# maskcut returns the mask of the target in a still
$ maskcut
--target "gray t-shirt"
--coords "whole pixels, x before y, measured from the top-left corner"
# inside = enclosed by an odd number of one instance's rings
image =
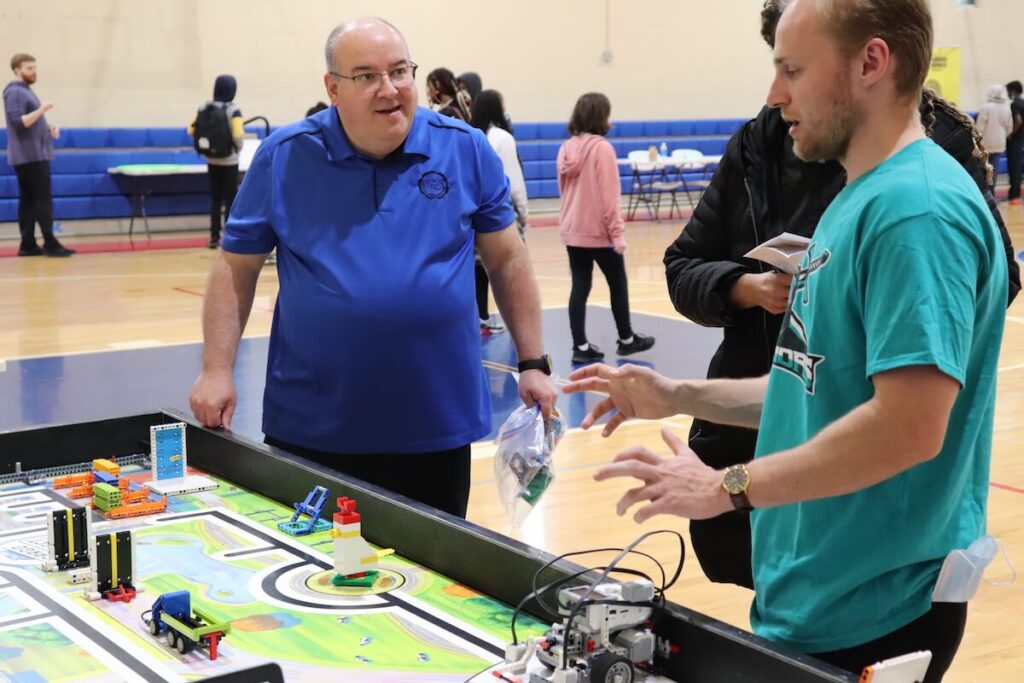
[[[32,126],[26,127],[22,122],[22,117],[41,107],[41,102],[28,85],[19,79],[8,83],[3,92],[6,125],[8,137],[7,150],[7,163],[13,166],[27,163],[52,160],[54,156],[53,142],[45,116],[41,116]]]

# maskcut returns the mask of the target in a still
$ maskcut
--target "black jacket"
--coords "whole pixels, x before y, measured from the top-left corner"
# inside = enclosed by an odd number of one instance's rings
[[[797,160],[780,111],[765,107],[755,119],[745,124],[729,141],[728,147],[710,185],[683,232],[667,250],[664,260],[670,297],[678,312],[701,325],[724,327],[724,339],[710,363],[708,377],[752,377],[767,374],[783,316],[770,314],[760,307],[741,311],[729,309],[728,297],[731,287],[743,273],[764,271],[768,265],[742,257],[753,247],[785,231],[810,237],[827,206],[845,185],[845,173],[838,162],[810,163]],[[936,109],[932,138],[965,167],[981,188],[1000,228],[1009,264],[1009,302],[1021,288],[1019,269],[1006,227],[986,183],[984,165],[972,156],[973,142],[970,131],[950,115]],[[718,468],[752,459],[756,431],[715,425],[695,419],[691,434],[691,446],[706,463]]]

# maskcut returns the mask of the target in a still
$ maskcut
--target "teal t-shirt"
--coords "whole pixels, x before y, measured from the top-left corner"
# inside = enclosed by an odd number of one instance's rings
[[[1007,267],[998,229],[975,183],[955,160],[927,138],[911,144],[846,187],[826,210],[791,288],[790,301],[773,360],[755,457],[760,457],[798,446],[873,396],[872,375],[905,366],[932,365],[961,384],[939,456],[869,488],[847,495],[754,511],[752,515],[755,598],[750,615],[755,633],[810,653],[843,649],[868,642],[908,624],[930,610],[931,594],[944,556],[984,534],[998,354],[1005,314]]]

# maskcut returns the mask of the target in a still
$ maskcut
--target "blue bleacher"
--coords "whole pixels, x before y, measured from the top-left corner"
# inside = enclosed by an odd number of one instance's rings
[[[147,128],[64,128],[56,145],[58,152],[52,164],[55,217],[59,220],[127,217],[131,215],[130,190],[126,180],[108,175],[107,168],[128,164],[201,164],[205,161],[192,150],[190,138],[183,127],[151,127]],[[711,119],[705,120],[615,121],[607,136],[621,159],[631,151],[666,144],[670,150],[685,147],[716,155],[724,152],[728,137],[745,121],[741,119]],[[515,135],[530,198],[558,197],[556,159],[559,148],[568,137],[565,122],[523,122],[515,124]],[[209,201],[205,175],[148,178],[145,183],[155,191],[146,201],[149,215],[186,215],[207,213]],[[7,131],[0,129],[0,222],[16,221],[18,189],[13,169],[6,162]],[[623,192],[629,191],[630,177],[622,168]],[[263,127],[249,127],[246,131],[264,136]]]

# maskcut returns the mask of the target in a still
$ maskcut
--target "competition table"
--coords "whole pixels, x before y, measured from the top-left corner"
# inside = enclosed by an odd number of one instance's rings
[[[19,681],[178,681],[225,675],[237,681],[266,681],[267,677],[245,675],[272,662],[280,666],[287,681],[436,681],[499,680],[481,673],[500,661],[509,638],[510,608],[529,593],[532,574],[552,557],[547,553],[278,450],[223,432],[204,429],[182,413],[167,411],[100,421],[0,433],[0,475],[60,467],[106,458],[149,453],[150,426],[185,422],[189,468],[220,482],[217,490],[171,498],[166,513],[108,523],[93,510],[93,533],[132,529],[136,544],[135,585],[142,590],[132,603],[84,600],[82,587],[69,585],[64,574],[43,574],[38,565],[47,545],[46,518],[50,510],[78,506],[40,478],[27,483],[5,475],[0,487],[0,666]],[[859,678],[673,603],[669,603],[652,619],[655,633],[673,644],[673,653],[654,662],[665,680],[695,683],[854,683]],[[366,541],[397,551],[379,567],[388,589],[360,592],[329,585],[333,568],[329,534],[289,537],[276,527],[317,484],[328,488],[331,497],[322,517],[329,520],[338,496],[356,498]],[[215,662],[199,651],[182,656],[151,635],[141,617],[160,594],[187,588],[207,612],[232,625]],[[542,634],[548,624],[528,614],[518,622],[520,636]],[[562,561],[548,580],[579,569]],[[150,474],[128,465],[122,475],[140,480]],[[583,539],[582,548],[600,546],[600,539]],[[527,613],[539,614],[535,604],[527,603]]]
[[[131,198],[131,217],[129,227],[129,236],[133,234],[134,219],[140,214],[148,237],[150,232],[146,210],[146,201],[149,196],[157,192],[167,192],[169,182],[172,188],[175,180],[181,180],[187,182],[190,177],[207,174],[207,164],[126,164],[108,168],[107,172],[112,176],[122,179]],[[239,154],[239,174],[244,176],[261,142],[259,139],[245,138]]]

